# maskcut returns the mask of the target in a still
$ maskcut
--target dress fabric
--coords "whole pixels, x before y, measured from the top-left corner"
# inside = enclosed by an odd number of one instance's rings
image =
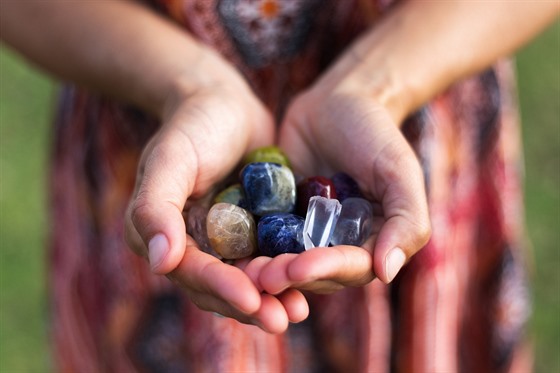
[[[69,86],[63,90],[58,108],[52,174],[52,236],[50,256],[50,301],[53,355],[56,372],[192,372],[267,371],[310,372],[503,372],[530,367],[530,354],[524,342],[526,322],[531,312],[525,267],[526,245],[524,236],[520,181],[522,175],[513,65],[504,60],[483,73],[458,82],[405,121],[402,130],[414,148],[424,169],[434,234],[426,247],[417,254],[388,287],[377,280],[364,287],[347,289],[328,296],[310,296],[311,316],[303,323],[291,326],[284,335],[269,335],[253,327],[197,309],[172,282],[151,274],[145,261],[132,253],[124,243],[124,213],[133,188],[138,159],[143,146],[158,127],[157,121],[139,111]],[[310,84],[364,29],[378,21],[392,6],[389,1],[347,0],[151,0],[144,3],[220,52],[242,72],[258,96],[279,117],[292,97]]]

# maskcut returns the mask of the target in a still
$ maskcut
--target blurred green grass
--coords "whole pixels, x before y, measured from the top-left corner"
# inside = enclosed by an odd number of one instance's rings
[[[54,81],[36,70],[3,46],[0,50],[0,372],[46,372],[50,370],[47,333],[48,303],[46,293],[46,251],[45,244],[48,232],[47,208],[47,164],[49,152],[50,130],[56,86]],[[560,372],[560,118],[560,23],[557,23],[519,53],[517,59],[519,95],[523,125],[526,171],[526,214],[529,233],[534,247],[534,263],[532,277],[534,300],[534,315],[530,329],[535,341],[536,372]]]
[[[531,326],[536,345],[536,372],[560,372],[560,186],[560,22],[556,22],[554,26],[519,53],[517,58],[519,95],[523,128],[523,137],[525,153],[525,195],[527,228],[532,242],[534,263],[532,277],[534,312]]]
[[[0,372],[47,372],[49,365],[47,346],[47,310],[45,264],[46,253],[45,246],[48,223],[46,219],[46,172],[54,83],[2,48],[0,52]]]

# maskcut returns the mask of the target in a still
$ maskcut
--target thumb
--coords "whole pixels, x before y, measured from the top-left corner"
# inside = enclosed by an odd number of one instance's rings
[[[137,179],[136,193],[128,209],[126,229],[127,240],[132,249],[139,254],[148,257],[152,271],[157,274],[167,274],[177,267],[183,257],[186,243],[186,229],[182,213],[187,198],[192,192],[198,169],[196,153],[194,148],[188,137],[178,131],[168,130],[159,134],[145,149],[138,172]]]
[[[379,181],[377,190],[382,204],[385,221],[382,226],[375,241],[374,256],[374,271],[379,278],[386,283],[391,282],[406,262],[428,242],[431,234],[431,226],[424,183],[424,179],[420,165],[413,151],[404,138],[399,134],[395,141],[402,143],[396,146],[387,146],[375,163],[374,178]]]

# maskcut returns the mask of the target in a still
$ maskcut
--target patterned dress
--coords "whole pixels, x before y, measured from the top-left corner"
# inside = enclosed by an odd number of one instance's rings
[[[411,260],[389,287],[377,281],[364,287],[346,289],[330,296],[309,296],[311,315],[304,323],[292,325],[284,335],[269,335],[255,328],[199,310],[171,282],[150,273],[148,265],[127,248],[123,238],[124,213],[133,188],[137,163],[143,146],[158,127],[158,122],[141,112],[69,86],[63,91],[58,111],[52,173],[52,199],[53,229],[50,262],[52,338],[56,371],[89,372],[213,372],[233,371],[348,372],[501,372],[530,367],[530,354],[523,341],[530,308],[524,265],[525,245],[522,222],[520,148],[513,69],[505,60],[480,75],[461,80],[408,119],[402,129],[416,151],[425,173],[434,234],[427,246]],[[146,6],[168,17],[203,42],[219,51],[241,71],[263,102],[279,117],[292,97],[311,83],[356,36],[382,16],[391,5],[388,0],[145,0]]]

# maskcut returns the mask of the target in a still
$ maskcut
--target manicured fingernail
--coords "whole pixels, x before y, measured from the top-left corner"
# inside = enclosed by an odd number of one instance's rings
[[[167,255],[169,251],[169,244],[167,239],[164,234],[156,234],[150,241],[148,245],[149,255],[149,260],[152,271],[156,269],[163,261]]]
[[[404,264],[406,260],[406,254],[398,247],[391,250],[386,257],[385,270],[386,268],[386,275],[388,282],[392,281],[398,273]]]

